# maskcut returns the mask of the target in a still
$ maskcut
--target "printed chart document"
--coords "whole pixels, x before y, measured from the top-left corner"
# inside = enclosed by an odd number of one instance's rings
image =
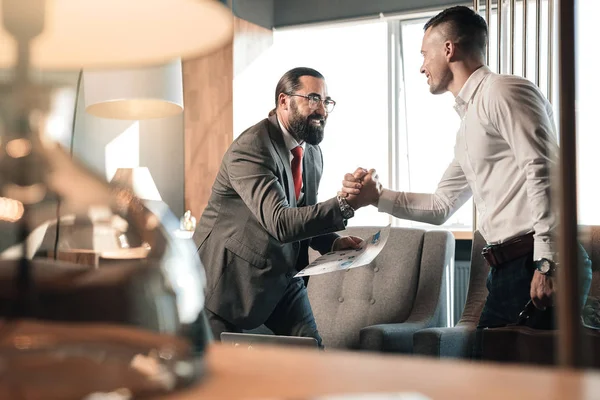
[[[385,245],[389,236],[390,228],[390,224],[386,227],[381,229],[368,238],[363,238],[364,242],[362,247],[358,249],[341,250],[325,254],[314,261],[296,275],[298,277],[321,274],[355,268],[367,265],[376,258]]]

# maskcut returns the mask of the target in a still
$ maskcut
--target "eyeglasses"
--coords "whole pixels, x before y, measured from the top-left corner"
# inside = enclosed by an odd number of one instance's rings
[[[320,103],[322,102],[325,109],[327,113],[331,113],[336,105],[335,101],[329,98],[323,100],[320,95],[312,94],[307,95],[288,93],[284,93],[289,96],[293,96],[302,97],[308,99],[309,107],[314,110],[318,108]]]

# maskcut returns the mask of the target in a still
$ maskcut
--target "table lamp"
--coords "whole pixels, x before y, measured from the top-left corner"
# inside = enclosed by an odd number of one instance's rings
[[[203,270],[191,244],[174,238],[155,215],[129,191],[110,184],[75,161],[58,144],[50,142],[43,134],[53,86],[33,83],[30,77],[34,69],[46,71],[115,68],[123,70],[169,64],[179,58],[196,57],[210,52],[231,41],[234,21],[230,12],[221,2],[210,0],[3,0],[0,4],[0,67],[14,70],[10,81],[0,85],[0,197],[13,200],[23,207],[10,231],[20,239],[23,257],[15,260],[0,260],[0,309],[3,327],[0,331],[0,397],[28,399],[49,398],[126,398],[162,395],[186,386],[202,373],[202,357],[195,357],[194,347],[184,334],[183,324],[193,322],[203,307]],[[64,214],[89,217],[109,215],[120,220],[129,240],[149,244],[149,254],[142,262],[118,263],[107,268],[87,269],[55,260],[29,257],[27,234],[34,228]],[[103,99],[98,97],[93,103],[101,105]],[[57,216],[57,202],[62,205]]]
[[[181,113],[183,109],[183,87],[181,59],[166,64],[141,68],[120,69],[112,70],[84,70],[83,78],[86,112],[97,117],[130,120],[137,120],[168,117]]]

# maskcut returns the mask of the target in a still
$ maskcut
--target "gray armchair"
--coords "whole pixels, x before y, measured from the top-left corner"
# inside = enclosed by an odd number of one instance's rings
[[[414,353],[439,357],[470,358],[474,342],[476,328],[487,296],[486,280],[489,268],[481,253],[486,243],[480,233],[476,230],[472,246],[471,265],[468,292],[465,307],[460,320],[455,327],[445,328],[431,328],[422,330],[416,333],[413,338]]]
[[[446,275],[453,264],[455,243],[453,235],[448,231],[401,228],[392,228],[386,247],[370,265],[350,270],[310,277],[308,288],[309,298],[324,345],[328,348],[360,349],[378,351],[412,353],[413,333],[427,327],[447,325],[448,317]],[[355,227],[339,233],[359,236],[365,238],[375,233],[378,228],[370,227]]]

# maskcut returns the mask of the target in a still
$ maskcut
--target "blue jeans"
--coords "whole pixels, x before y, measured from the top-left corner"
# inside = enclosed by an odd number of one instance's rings
[[[487,279],[486,286],[488,290],[488,294],[479,322],[479,328],[505,326],[517,322],[518,316],[530,299],[530,285],[535,270],[533,266],[533,252],[515,260],[505,263],[501,266],[497,267],[491,267]]]
[[[488,295],[479,322],[479,327],[498,327],[516,323],[518,316],[530,299],[530,286],[535,270],[533,263],[533,253],[506,263],[496,268],[491,267],[487,280]],[[579,245],[580,274],[581,300],[581,307],[585,304],[591,283],[591,261],[583,247]],[[533,328],[546,329],[553,329],[553,308],[549,307],[544,311],[536,310],[535,320],[540,324],[527,325]]]
[[[530,300],[530,287],[535,269],[533,265],[533,253],[532,253],[499,266],[490,268],[486,284],[488,291],[488,295],[478,324],[473,351],[473,359],[481,358],[483,347],[483,329],[488,328],[501,327],[516,323],[521,312]],[[581,301],[582,309],[585,304],[592,280],[591,261],[583,247],[579,244],[579,250]],[[554,307],[548,307],[545,311],[535,309],[527,324],[528,327],[536,329],[554,329]]]

